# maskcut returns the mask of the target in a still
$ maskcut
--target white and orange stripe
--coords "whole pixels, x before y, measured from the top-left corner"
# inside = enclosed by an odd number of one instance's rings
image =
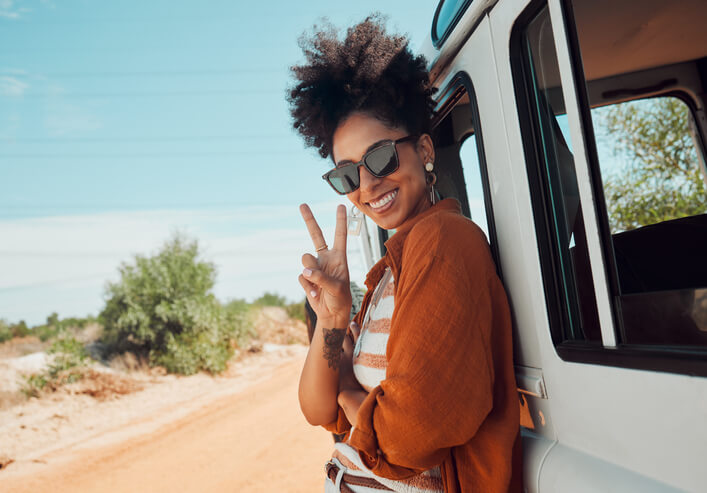
[[[370,391],[381,383],[386,377],[387,360],[386,351],[394,307],[395,282],[389,267],[376,288],[363,321],[360,333],[354,349],[353,366],[354,375],[364,389]],[[443,493],[439,467],[437,467],[402,481],[391,480],[377,476],[362,464],[357,450],[345,443],[337,443],[333,455],[345,468],[348,474],[372,478],[396,492],[409,493]],[[367,487],[352,485],[346,485],[356,493],[366,493],[377,491]]]

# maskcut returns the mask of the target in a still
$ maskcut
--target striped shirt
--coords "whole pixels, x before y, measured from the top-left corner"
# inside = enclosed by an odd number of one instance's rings
[[[395,283],[391,270],[388,268],[378,284],[362,324],[361,331],[354,348],[353,357],[353,372],[360,385],[369,392],[380,384],[386,377],[386,350],[394,307],[394,297]],[[340,462],[348,474],[372,478],[396,492],[413,493],[442,493],[443,489],[439,466],[404,480],[392,480],[375,475],[361,461],[357,450],[346,443],[337,443],[332,457]],[[346,484],[354,493],[364,493],[374,491],[366,487]]]

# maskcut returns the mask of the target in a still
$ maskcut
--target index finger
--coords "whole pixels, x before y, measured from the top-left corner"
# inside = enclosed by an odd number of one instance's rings
[[[321,230],[308,205],[306,204],[300,204],[300,212],[304,220],[313,243],[316,250],[324,246],[326,246],[326,242],[324,238]]]
[[[337,206],[336,225],[333,249],[339,251],[346,253],[347,237],[347,220],[346,207],[342,205]]]

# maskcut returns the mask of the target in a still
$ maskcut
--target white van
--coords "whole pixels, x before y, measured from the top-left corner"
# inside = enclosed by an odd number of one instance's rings
[[[423,51],[429,62],[438,104],[434,135],[438,156],[436,167],[441,195],[458,197],[465,213],[485,229],[511,302],[515,334],[515,352],[524,452],[524,481],[527,492],[626,492],[707,491],[707,214],[705,161],[707,72],[707,0],[442,0],[437,8],[429,41]]]

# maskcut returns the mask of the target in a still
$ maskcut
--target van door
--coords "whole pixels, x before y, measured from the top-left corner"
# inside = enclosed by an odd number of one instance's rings
[[[556,441],[539,464],[527,461],[526,467],[540,468],[536,483],[527,483],[528,491],[703,491],[707,475],[703,463],[707,453],[707,279],[704,254],[707,249],[707,210],[685,205],[699,187],[703,156],[705,72],[707,10],[702,2],[689,0],[674,2],[561,0],[518,2],[501,0],[490,14],[493,43],[497,49],[498,75],[502,88],[512,79],[514,98],[505,93],[503,103],[511,152],[520,147],[513,141],[519,125],[522,155],[513,156],[517,172],[526,175],[536,239],[534,264],[540,268],[546,320],[535,327],[551,423]],[[695,157],[682,159],[694,185],[673,186],[675,215],[643,220],[665,188],[663,165],[650,156],[628,163],[649,177],[623,189],[639,199],[639,204],[622,204],[610,187],[630,183],[628,171],[616,178],[607,171],[611,155],[601,160],[598,152],[618,131],[597,140],[600,108],[650,98],[678,97],[685,105],[651,99],[644,108],[675,107],[676,123],[683,114],[690,121],[695,143],[674,148],[676,153]],[[668,119],[652,118],[647,132],[665,132],[658,148],[688,141]],[[631,210],[640,219],[617,228],[613,211]],[[644,129],[635,128],[627,139],[632,143]],[[511,289],[515,302],[530,298]],[[638,111],[635,107],[624,112],[629,118]]]

